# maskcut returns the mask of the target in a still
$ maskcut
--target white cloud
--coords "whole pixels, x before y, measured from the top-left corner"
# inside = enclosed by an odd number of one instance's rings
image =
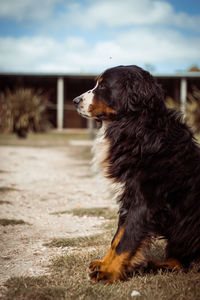
[[[19,71],[78,72],[99,72],[112,65],[125,64],[134,64],[145,65],[147,62],[156,66],[169,64],[172,72],[176,68],[186,68],[191,64],[200,62],[200,37],[187,37],[176,27],[182,27],[200,30],[200,16],[192,17],[184,13],[177,13],[167,1],[155,0],[104,0],[98,1],[90,0],[86,1],[87,5],[83,5],[81,1],[67,0],[44,0],[40,6],[38,1],[28,0],[1,0],[0,17],[11,18],[18,20],[33,19],[43,25],[39,35],[31,37],[0,37],[0,70]],[[56,19],[55,6],[57,2],[67,9],[58,12],[60,17]],[[108,32],[106,38],[102,34],[101,26]],[[95,31],[95,41],[90,35],[93,28]],[[173,27],[165,25],[173,25],[176,30],[168,29]],[[51,37],[53,31],[55,38]],[[56,37],[59,32],[59,39]]]
[[[16,38],[0,38],[0,69],[12,71],[71,72],[99,72],[112,65],[125,64],[135,64],[144,65],[147,63],[152,63],[155,67],[160,64],[168,64],[180,67],[188,67],[191,63],[200,61],[200,38],[190,38],[189,40],[179,33],[173,31],[156,29],[153,34],[149,28],[138,29],[121,32],[115,35],[112,40],[98,42],[92,47],[88,44],[86,40],[80,37],[69,37],[61,42],[56,41],[55,39],[43,36]]]
[[[121,46],[124,50],[128,49],[130,58],[132,52],[132,58],[143,63],[144,61],[153,63],[165,61],[177,61],[181,62],[184,61],[191,60],[191,58],[198,60],[200,59],[199,46],[200,48],[200,38],[186,38],[181,34],[172,30],[156,29],[152,32],[151,29],[142,29],[132,30],[118,34],[116,40],[117,44]]]
[[[15,38],[5,37],[7,38],[0,37],[0,68],[4,70],[14,70],[12,71],[22,70],[31,71],[38,67],[41,59],[45,59],[48,55],[48,51],[57,52],[58,46],[56,42],[48,38],[38,37],[28,38],[30,37]]]
[[[52,23],[54,27],[61,26],[71,28],[77,27],[93,30],[102,26],[107,26],[110,28],[114,28],[122,26],[161,25],[171,25],[200,31],[200,14],[195,16],[191,16],[183,12],[175,12],[173,6],[165,0],[100,0],[87,0],[83,2],[79,0],[47,0],[43,1],[27,0],[0,0],[0,17],[13,19],[18,21],[27,20],[34,20],[40,22],[44,27],[47,21]],[[57,4],[61,4],[59,12],[55,10]]]
[[[183,12],[177,13],[174,11],[173,6],[166,1],[152,0],[124,0],[126,1],[118,0],[102,0],[100,1],[90,1],[88,6],[73,5],[67,6],[66,18],[67,24],[72,24],[75,26],[81,26],[86,28],[92,30],[99,26],[100,27],[104,25],[112,28],[121,26],[142,25],[174,25],[180,27],[193,29],[199,31],[200,25],[200,15],[195,16],[191,16]]]
[[[47,0],[40,2],[42,1],[26,0],[0,0],[0,17],[2,18],[6,18],[13,19],[18,21],[31,19],[34,20],[41,20],[45,19],[51,15],[54,7],[57,2],[59,2],[59,0]]]

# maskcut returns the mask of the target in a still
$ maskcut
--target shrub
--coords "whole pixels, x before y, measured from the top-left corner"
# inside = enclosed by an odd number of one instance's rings
[[[180,110],[180,104],[173,99],[174,98],[168,97],[167,96],[165,103],[166,101],[166,106],[169,108],[174,108],[172,109]]]
[[[192,92],[187,94],[187,101],[185,107],[185,119],[186,123],[190,126],[195,134],[200,132],[200,90],[195,86],[192,87]],[[167,97],[166,100],[166,104],[168,108],[173,108],[180,111],[180,104],[176,102],[173,98],[169,97]]]
[[[189,93],[188,96],[188,100],[186,106],[186,122],[190,125],[194,132],[195,133],[199,133],[200,129],[200,91],[197,87],[193,86],[192,91],[192,93]]]
[[[3,108],[0,114],[1,123],[0,125],[3,131],[11,131],[16,133],[20,137],[26,137],[29,131],[31,130],[36,132],[41,131],[42,125],[42,120],[46,107],[47,102],[46,98],[42,95],[41,91],[34,91],[33,89],[29,89],[19,88],[13,92],[9,90],[6,91],[5,95],[1,94],[0,101],[1,105]]]
[[[11,111],[10,103],[8,102],[6,97],[5,94],[1,93],[0,96],[0,132],[11,132],[12,130],[13,124],[12,120]]]

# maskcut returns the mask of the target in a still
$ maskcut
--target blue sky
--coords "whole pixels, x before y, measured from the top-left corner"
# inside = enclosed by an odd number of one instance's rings
[[[142,67],[152,70],[157,73],[173,73],[179,71],[184,71],[194,64],[200,67],[200,0],[85,0],[0,0],[0,71],[21,72],[55,72],[78,73],[98,73],[109,67],[121,64],[136,64]]]

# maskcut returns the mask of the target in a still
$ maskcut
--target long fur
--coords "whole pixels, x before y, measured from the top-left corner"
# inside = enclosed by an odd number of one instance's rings
[[[167,257],[177,258],[183,265],[188,266],[190,261],[200,256],[200,152],[198,147],[194,141],[191,133],[187,126],[181,122],[181,116],[175,112],[167,109],[164,114],[154,113],[135,113],[130,117],[123,117],[119,120],[110,123],[106,131],[105,138],[110,141],[110,148],[107,160],[109,161],[108,176],[117,182],[124,183],[125,188],[119,200],[121,204],[120,225],[126,222],[126,217],[135,221],[127,225],[127,235],[130,236],[134,233],[134,250],[140,242],[153,233],[164,237],[168,240]],[[129,237],[117,247],[119,252],[127,250],[130,246]]]
[[[105,71],[99,78],[99,84],[93,91],[93,105],[101,101],[112,110],[98,111],[98,115],[88,115],[104,123],[104,132],[103,139],[107,146],[106,154],[101,163],[104,175],[113,182],[122,187],[118,197],[120,205],[118,229],[113,241],[120,229],[124,228],[123,234],[116,248],[116,253],[119,255],[128,251],[133,255],[140,249],[141,245],[153,235],[160,235],[167,239],[166,259],[175,259],[187,268],[192,261],[200,258],[200,150],[190,129],[182,120],[182,115],[176,111],[166,108],[162,89],[149,73],[136,66],[120,66]],[[84,103],[84,97],[80,100]]]

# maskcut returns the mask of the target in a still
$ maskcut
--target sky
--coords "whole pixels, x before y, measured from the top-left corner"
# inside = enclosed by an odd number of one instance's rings
[[[200,0],[41,0],[0,0],[0,72],[69,73],[93,73],[97,74],[110,67],[118,65],[125,65],[136,64],[155,73],[171,73],[187,71],[192,65],[200,66]]]

